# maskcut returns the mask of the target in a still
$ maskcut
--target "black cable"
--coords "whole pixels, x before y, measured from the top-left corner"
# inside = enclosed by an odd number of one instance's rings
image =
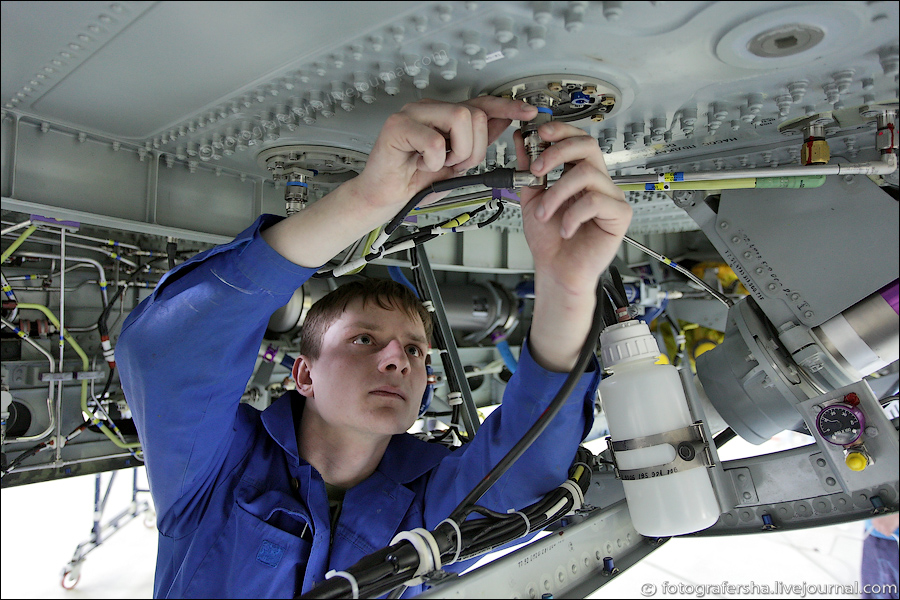
[[[8,465],[2,469],[2,475],[6,475],[25,460],[45,449],[50,447],[47,441],[39,442],[39,443],[20,454]],[[68,438],[80,429],[84,429],[90,425],[92,419],[88,419],[75,428],[68,434],[64,437]]]
[[[514,169],[496,169],[484,173],[473,175],[468,175],[435,182],[415,195],[395,216],[384,228],[384,233],[388,235],[392,234],[407,216],[424,198],[433,193],[449,191],[462,187],[473,185],[483,185],[490,188],[507,189],[513,187],[513,181]]]
[[[167,254],[168,262],[168,269],[171,270],[175,267],[175,260],[178,252],[177,247],[177,243],[173,240],[167,242],[166,250]]]
[[[541,530],[571,512],[575,500],[567,489],[560,487],[553,490],[537,502],[519,512],[525,515],[528,521],[528,531],[523,533],[522,529],[525,521],[519,513],[500,513],[481,506],[473,506],[473,511],[488,517],[467,521],[459,525],[462,536],[459,560],[469,560],[503,546],[529,533]],[[418,553],[410,543],[404,541],[369,555],[347,569],[356,579],[360,597],[377,597],[403,586],[410,578],[419,565]],[[569,472],[569,481],[574,481],[584,493],[590,486],[592,453],[580,446]],[[337,598],[346,597],[350,591],[347,579],[335,578],[322,583],[302,597],[307,598]],[[456,552],[455,537],[451,538],[441,530],[434,530],[433,535],[441,550],[441,564],[448,564]],[[587,466],[576,479],[579,465]],[[486,527],[490,528],[489,534],[483,533]],[[554,512],[548,516],[548,511],[553,508]]]
[[[548,407],[538,420],[516,444],[463,500],[451,514],[449,518],[462,523],[460,517],[466,509],[467,505],[474,504],[499,479],[539,436],[563,407],[568,397],[574,389],[594,354],[594,350],[602,328],[602,285],[598,285],[594,313],[591,328],[574,367],[561,388]]]

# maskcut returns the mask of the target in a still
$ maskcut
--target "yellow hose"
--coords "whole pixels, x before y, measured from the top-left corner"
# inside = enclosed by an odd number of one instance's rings
[[[89,369],[89,359],[82,349],[66,330],[62,329],[60,322],[52,312],[46,307],[42,305],[26,303],[20,303],[16,306],[22,310],[36,310],[42,312],[62,333],[63,337],[72,346],[75,351],[82,359],[82,368],[86,373]],[[107,426],[94,417],[93,421],[108,438],[118,447],[124,449],[141,448],[141,443],[126,443],[119,440]],[[93,415],[87,404],[88,388],[88,380],[82,380],[81,399],[81,410],[87,415]],[[62,365],[59,366],[61,371]]]
[[[660,191],[683,190],[713,190],[736,189],[795,189],[819,187],[824,184],[825,175],[813,175],[811,176],[777,177],[743,178],[716,180],[663,182],[648,184],[623,184],[617,186],[624,191]]]
[[[0,256],[0,263],[5,263],[8,258],[37,228],[35,225],[30,225]]]

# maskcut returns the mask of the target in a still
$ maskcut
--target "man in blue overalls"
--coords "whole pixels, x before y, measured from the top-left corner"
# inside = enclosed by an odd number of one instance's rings
[[[525,233],[535,264],[535,301],[531,328],[501,407],[487,419],[473,440],[455,452],[404,433],[415,421],[426,384],[427,316],[395,288],[371,286],[329,301],[331,308],[320,310],[318,334],[308,318],[304,330],[304,347],[292,370],[298,387],[261,413],[239,401],[252,372],[268,319],[319,267],[357,239],[391,219],[419,190],[480,164],[489,145],[515,120],[533,120],[537,109],[519,101],[485,96],[459,105],[427,100],[408,105],[387,120],[360,175],[286,220],[266,214],[233,241],[197,256],[170,272],[126,321],[116,349],[122,384],[142,440],[151,489],[158,514],[159,543],[155,597],[292,596],[316,586],[330,569],[342,570],[388,543],[399,531],[436,527],[541,415],[572,368],[589,331],[598,280],[615,255],[630,221],[631,209],[609,177],[597,142],[580,129],[556,121],[541,125],[538,134],[552,145],[531,165],[517,132],[517,165],[540,176],[565,163],[566,173],[549,189],[527,188],[520,194]],[[579,442],[590,429],[599,369],[587,371],[554,422],[479,502],[501,512],[530,505],[564,481]]]

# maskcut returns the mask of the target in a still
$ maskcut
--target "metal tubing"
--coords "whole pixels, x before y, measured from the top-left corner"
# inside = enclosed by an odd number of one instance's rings
[[[133,268],[137,268],[137,263],[134,262],[104,248],[91,246],[70,242],[68,242],[67,245],[74,248],[79,248],[102,253],[108,257],[121,262]],[[31,237],[31,241],[58,245],[59,241],[54,239]]]
[[[98,261],[89,258],[81,257],[69,257],[70,261],[86,263],[93,266],[98,270],[101,292],[103,299],[104,308],[108,303],[107,287],[108,283],[105,277],[105,273],[102,266]],[[57,257],[51,254],[35,252],[20,252],[20,256],[37,258],[52,259]]]
[[[5,235],[10,234],[22,228],[29,227],[32,223],[30,219],[14,225],[0,231],[0,235]]]
[[[885,154],[881,161],[876,161],[844,165],[799,166],[755,169],[743,169],[709,172],[683,173],[683,181],[708,181],[747,178],[824,175],[882,175],[892,173],[897,167],[897,157],[892,154]],[[660,175],[651,174],[649,175],[625,176],[612,178],[615,184],[656,183],[660,181]]]
[[[60,283],[59,306],[59,365],[62,370],[64,363],[65,333],[65,314],[64,310],[65,286],[65,256],[66,252],[65,241],[66,227],[60,227]],[[61,428],[62,422],[61,410],[63,385],[62,384],[57,388],[58,396],[58,400],[56,408],[57,412],[57,441],[55,449],[56,456],[56,460],[60,460],[64,441]]]
[[[49,424],[48,428],[39,434],[31,436],[22,436],[15,438],[7,438],[6,443],[15,443],[32,441],[42,439],[51,433],[55,429],[56,418],[53,404],[54,386],[55,382],[51,378],[49,385],[47,403],[49,418]],[[26,335],[20,337],[31,345],[45,356],[48,360],[50,364],[50,373],[55,373],[55,362],[52,355]],[[3,325],[15,332],[15,326],[4,319],[0,319]],[[60,381],[60,387],[63,385]]]
[[[452,366],[451,372],[447,374],[462,394],[463,403],[462,418],[470,438],[475,435],[480,424],[477,412],[477,408],[472,398],[470,387],[460,360],[454,337],[447,318],[436,280],[426,253],[423,248],[418,247],[413,250],[417,255],[429,296],[434,306],[435,321],[446,346],[446,350]]]

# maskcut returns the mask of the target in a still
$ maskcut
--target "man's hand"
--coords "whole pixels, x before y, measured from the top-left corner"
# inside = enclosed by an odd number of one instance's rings
[[[401,111],[388,118],[372,150],[363,173],[358,178],[366,192],[366,198],[376,206],[390,205],[399,210],[409,199],[432,183],[461,175],[484,160],[487,149],[514,120],[527,120],[536,117],[537,109],[527,103],[490,96],[485,96],[461,103],[449,103],[432,100],[424,100],[406,105]]]
[[[518,169],[527,169],[541,177],[560,165],[565,165],[562,177],[548,189],[526,188],[520,192],[525,235],[535,262],[535,308],[530,341],[535,357],[546,368],[559,371],[571,369],[588,332],[595,303],[595,292],[600,276],[613,260],[630,223],[632,211],[623,193],[610,179],[601,151],[595,139],[579,129],[561,122],[549,122],[537,129],[542,140],[554,143],[531,165],[520,132],[515,133]]]
[[[360,237],[388,222],[418,193],[434,182],[450,178],[481,163],[489,146],[514,120],[531,119],[536,116],[536,108],[523,102],[489,96],[484,96],[462,103],[449,103],[425,100],[406,105],[401,111],[388,118],[372,149],[363,173],[295,215],[276,224],[262,233],[264,239],[281,255],[298,265],[309,267],[321,266]]]

